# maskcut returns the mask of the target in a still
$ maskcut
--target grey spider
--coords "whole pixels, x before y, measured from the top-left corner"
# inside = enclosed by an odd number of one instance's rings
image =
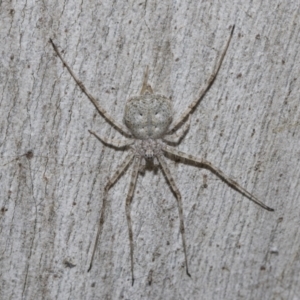
[[[236,182],[227,176],[220,170],[207,161],[177,150],[169,145],[173,143],[178,144],[189,128],[190,122],[190,116],[200,101],[212,85],[219,71],[233,35],[234,29],[232,25],[231,33],[214,71],[204,88],[200,90],[198,97],[193,101],[177,120],[172,123],[173,117],[171,101],[165,96],[154,94],[151,86],[148,82],[148,66],[146,69],[140,94],[141,95],[130,98],[126,103],[124,117],[124,122],[126,127],[116,121],[100,106],[92,95],[87,90],[83,84],[75,75],[63,58],[54,42],[50,38],[50,41],[55,51],[70,74],[86,96],[87,96],[101,115],[122,134],[127,137],[126,141],[106,138],[98,136],[95,132],[88,131],[105,144],[117,148],[130,150],[129,154],[118,168],[105,186],[99,224],[90,264],[88,271],[91,270],[96,249],[102,231],[105,215],[105,210],[108,192],[122,174],[129,166],[133,161],[133,167],[130,184],[125,207],[129,236],[130,247],[131,269],[132,284],[134,283],[133,242],[133,236],[130,212],[130,208],[137,179],[138,172],[143,170],[147,160],[160,165],[167,180],[177,199],[181,234],[187,275],[190,276],[186,251],[185,227],[183,219],[182,198],[164,158],[164,155],[171,155],[192,162],[202,168],[206,168],[217,176],[229,186],[268,211],[274,211],[247,191]]]

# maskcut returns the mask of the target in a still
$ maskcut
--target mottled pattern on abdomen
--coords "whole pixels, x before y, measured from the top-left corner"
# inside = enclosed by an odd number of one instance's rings
[[[133,97],[127,101],[125,108],[124,118],[124,122],[129,129],[136,138],[141,139],[156,139],[160,137],[165,134],[172,120],[172,106],[171,101],[167,98],[161,95],[145,94],[145,95]]]

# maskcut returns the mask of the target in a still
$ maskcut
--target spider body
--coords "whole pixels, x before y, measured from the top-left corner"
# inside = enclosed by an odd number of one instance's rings
[[[133,162],[130,184],[125,204],[125,210],[128,228],[130,249],[132,285],[134,281],[133,236],[130,209],[139,170],[142,170],[147,160],[153,160],[153,162],[159,164],[177,200],[179,219],[179,225],[182,241],[186,269],[186,273],[190,276],[188,269],[188,263],[186,247],[184,223],[182,204],[182,198],[167,164],[165,157],[175,156],[184,160],[192,162],[197,166],[208,170],[217,176],[230,187],[268,211],[273,211],[273,209],[266,205],[208,161],[177,150],[167,144],[178,144],[181,140],[189,128],[190,115],[194,112],[194,109],[212,85],[216,77],[221,66],[232,37],[234,29],[233,25],[229,38],[213,73],[210,77],[205,87],[199,91],[199,95],[176,120],[172,122],[173,113],[171,101],[166,97],[153,93],[152,87],[148,83],[148,68],[147,66],[141,90],[139,96],[133,97],[128,100],[125,107],[124,120],[125,126],[112,118],[98,103],[92,95],[88,92],[83,84],[77,78],[63,58],[52,40],[50,41],[55,51],[73,78],[101,115],[122,134],[126,137],[126,140],[109,139],[98,135],[90,130],[90,132],[103,143],[120,149],[129,150],[129,154],[114,173],[107,183],[104,189],[103,203],[101,208],[99,224],[90,264],[88,271],[91,270],[94,257],[98,241],[101,235],[105,216],[105,209],[109,190]]]

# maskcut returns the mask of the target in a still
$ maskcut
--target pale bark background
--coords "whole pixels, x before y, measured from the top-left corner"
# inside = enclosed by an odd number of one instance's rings
[[[0,1],[0,34],[1,38],[0,105],[1,196],[0,203],[0,299],[300,299],[300,183],[300,109],[299,105],[300,85],[300,1],[249,1],[235,0],[213,1],[91,1]],[[274,213],[268,212],[241,196],[208,171],[168,160],[171,169],[183,197],[188,257],[192,278],[186,276],[176,200],[160,170],[156,173],[150,170],[143,176],[139,176],[132,206],[134,241],[135,285],[131,286],[128,232],[125,215],[125,199],[128,188],[130,169],[109,192],[105,224],[92,271],[87,273],[101,208],[104,184],[126,154],[104,146],[88,133],[88,128],[112,138],[121,136],[104,121],[64,68],[48,41],[53,39],[75,72],[98,101],[112,116],[121,122],[126,99],[139,91],[145,65],[150,66],[150,81],[155,91],[172,98],[176,117],[194,99],[199,88],[205,84],[227,40],[232,23],[236,25],[235,33],[217,80],[193,114],[190,130],[178,148],[209,160],[274,209]]]

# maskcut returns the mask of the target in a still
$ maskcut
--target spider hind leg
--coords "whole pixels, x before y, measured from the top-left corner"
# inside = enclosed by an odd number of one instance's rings
[[[182,241],[184,253],[186,269],[186,272],[189,277],[191,277],[188,267],[188,262],[186,248],[185,230],[183,217],[182,198],[180,193],[177,187],[169,169],[163,157],[161,156],[157,156],[158,160],[162,168],[164,174],[172,190],[176,196],[177,200],[179,217],[180,225],[180,232],[182,237]]]

